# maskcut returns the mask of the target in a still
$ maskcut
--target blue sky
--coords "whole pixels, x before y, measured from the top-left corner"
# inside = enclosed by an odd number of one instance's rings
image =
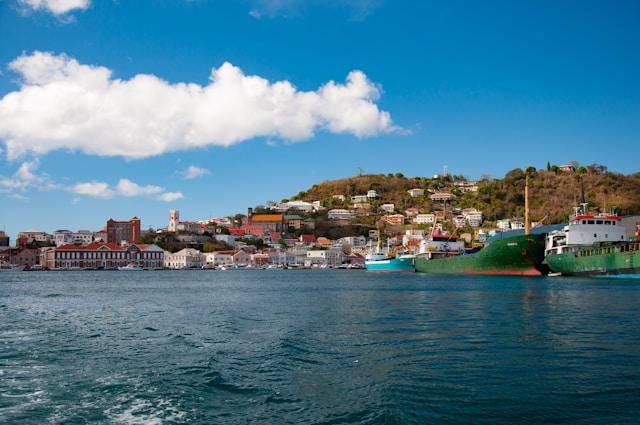
[[[22,229],[99,229],[108,218],[142,217],[144,227],[165,225],[169,208],[178,207],[186,220],[244,212],[247,206],[284,198],[323,180],[354,175],[359,167],[370,173],[402,172],[408,176],[438,174],[446,164],[451,172],[477,177],[485,173],[500,177],[510,168],[576,161],[586,164],[598,162],[624,174],[638,171],[640,117],[640,2],[634,1],[449,2],[362,0],[295,1],[135,0],[75,0],[80,7],[66,11],[48,8],[48,0],[0,0],[0,204],[0,226],[13,236]],[[258,98],[236,105],[238,86],[255,80],[247,76],[257,76],[265,88]],[[70,105],[80,81],[95,77],[80,106]],[[292,95],[276,101],[276,81],[288,81]],[[190,180],[185,173],[189,166],[203,170]],[[157,77],[147,84],[138,80],[143,73]],[[203,92],[216,89],[224,94],[211,99]],[[209,80],[213,68],[219,71],[217,83]],[[362,72],[352,81],[346,79],[354,69]]]

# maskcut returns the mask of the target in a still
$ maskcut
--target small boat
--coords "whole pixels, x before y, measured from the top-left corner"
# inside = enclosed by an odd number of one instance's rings
[[[120,271],[143,271],[143,268],[135,264],[132,263],[128,264],[129,265],[118,267],[119,272]]]

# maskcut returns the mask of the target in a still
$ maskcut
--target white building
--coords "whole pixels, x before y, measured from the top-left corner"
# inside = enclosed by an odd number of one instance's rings
[[[343,262],[344,258],[344,254],[341,248],[333,248],[326,250],[311,250],[307,251],[307,258],[304,265],[310,266],[315,264],[319,265],[326,264],[333,267],[338,266]]]
[[[424,189],[418,188],[415,188],[408,190],[408,193],[412,198],[424,196]]]
[[[395,205],[392,203],[388,203],[380,205],[379,209],[382,211],[390,213],[393,213],[395,209]]]
[[[171,253],[165,250],[164,257],[164,262],[165,268],[174,269],[196,268],[200,268],[204,265],[205,257],[200,251],[192,248],[185,248],[175,253]]]
[[[510,229],[510,221],[511,220],[507,219],[496,220],[496,227],[502,231],[506,231]]]
[[[303,201],[287,201],[289,202],[280,203],[270,209],[275,210],[281,212],[285,212],[291,209],[294,209],[303,212],[309,213],[318,209],[319,205],[319,201],[317,207],[312,203],[307,202]]]
[[[332,195],[332,198],[335,199],[342,201],[345,201],[346,199],[347,198],[343,195]]]
[[[467,221],[464,215],[457,215],[453,217],[453,222],[454,226],[458,227],[462,227],[466,226],[467,222]]]
[[[369,190],[367,193],[366,197],[370,199],[374,199],[378,196],[376,191],[374,190]]]
[[[354,203],[367,203],[369,198],[368,199],[367,195],[356,195],[351,197],[351,202]]]
[[[511,228],[512,230],[519,229],[524,229],[524,223],[522,219],[512,219],[510,223]]]
[[[433,224],[435,221],[435,214],[419,214],[414,218],[414,223],[419,224]]]
[[[441,202],[447,202],[456,199],[456,196],[451,193],[447,192],[438,192],[431,195],[430,198],[432,201]]]
[[[354,218],[354,214],[351,211],[343,209],[333,209],[328,211],[328,219],[333,220],[350,220]]]
[[[206,265],[211,266],[229,266],[233,264],[233,256],[228,252],[212,252],[203,254],[205,261]]]
[[[478,227],[481,225],[482,221],[482,212],[472,208],[468,208],[470,209],[463,209],[462,213],[471,227]]]
[[[45,232],[40,231],[32,229],[25,231],[19,232],[18,236],[18,240],[23,238],[27,238],[26,239],[28,243],[34,242],[43,243],[47,243],[51,240],[51,236]]]
[[[352,247],[365,246],[367,242],[366,237],[362,236],[351,236],[347,237],[343,237],[338,240],[340,246],[343,245],[348,245]]]

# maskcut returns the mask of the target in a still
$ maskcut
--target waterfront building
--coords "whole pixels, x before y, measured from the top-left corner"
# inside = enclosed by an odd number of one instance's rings
[[[420,188],[414,188],[409,190],[408,189],[408,194],[413,198],[424,196],[424,189]]]
[[[431,224],[435,222],[435,215],[433,214],[418,214],[414,219],[414,223],[419,224]]]
[[[134,217],[130,220],[126,221],[116,221],[111,218],[107,221],[105,229],[107,238],[106,242],[109,243],[119,244],[125,242],[132,244],[138,243],[140,239],[140,234],[141,222],[138,217]]]
[[[251,260],[251,255],[245,251],[243,250],[238,250],[233,256],[233,264],[236,266],[244,267],[250,264]]]
[[[204,254],[205,263],[209,266],[229,266],[233,264],[233,257],[234,251],[216,251]]]
[[[35,248],[17,247],[4,247],[0,249],[0,264],[10,264],[19,266],[29,268],[36,264],[39,264],[39,249]]]
[[[199,250],[192,248],[185,248],[175,253],[171,253],[167,251],[164,252],[164,268],[177,269],[200,268],[204,265],[205,257]]]
[[[132,263],[144,268],[156,269],[163,267],[164,259],[164,251],[156,245],[138,244],[123,245],[103,242],[95,242],[88,245],[66,245],[46,250],[42,253],[43,261],[48,268],[53,270],[58,269],[115,269]]]

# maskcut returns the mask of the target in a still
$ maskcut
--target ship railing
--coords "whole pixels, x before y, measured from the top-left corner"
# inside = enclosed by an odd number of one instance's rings
[[[580,257],[584,257],[596,255],[612,254],[618,252],[633,252],[640,251],[640,242],[636,242],[634,243],[628,243],[621,245],[615,245],[603,247],[592,248],[579,250],[576,252],[576,256]]]

